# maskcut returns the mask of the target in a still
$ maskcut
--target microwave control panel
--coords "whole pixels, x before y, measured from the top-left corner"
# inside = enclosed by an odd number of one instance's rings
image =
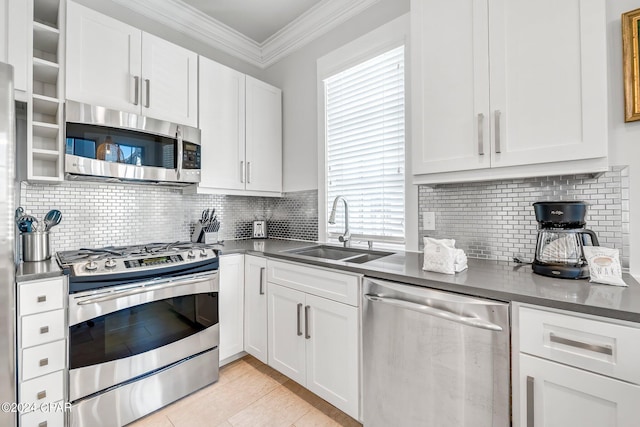
[[[200,145],[194,144],[187,142],[183,142],[183,158],[182,164],[184,169],[201,169],[201,149]]]

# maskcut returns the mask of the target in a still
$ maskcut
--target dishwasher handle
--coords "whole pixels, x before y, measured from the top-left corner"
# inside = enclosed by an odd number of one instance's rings
[[[399,299],[380,296],[373,294],[366,294],[365,296],[369,301],[387,304],[399,308],[411,310],[448,320],[468,326],[479,328],[492,331],[503,331],[502,327],[486,320],[475,317],[466,317],[447,311],[425,305]]]

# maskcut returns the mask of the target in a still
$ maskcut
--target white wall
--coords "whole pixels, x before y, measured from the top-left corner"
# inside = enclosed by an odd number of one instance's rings
[[[609,94],[609,160],[611,165],[629,165],[630,184],[630,225],[631,229],[630,248],[630,262],[631,272],[635,277],[640,277],[640,133],[640,121],[628,123],[624,123],[624,103],[622,57],[621,14],[640,7],[640,3],[636,0],[607,1],[608,90]]]
[[[283,191],[287,192],[314,189],[318,189],[317,128],[317,102],[316,63],[317,59],[359,37],[409,11],[409,0],[382,0],[355,17],[265,70],[263,79],[283,90]]]

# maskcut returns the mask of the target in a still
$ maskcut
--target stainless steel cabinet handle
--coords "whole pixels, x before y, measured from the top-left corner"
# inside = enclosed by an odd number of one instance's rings
[[[480,155],[484,155],[484,149],[483,132],[484,114],[479,112],[478,117],[478,124],[477,122],[478,130],[478,154]]]
[[[265,294],[264,289],[264,272],[265,268],[261,266],[260,271],[260,278],[259,293],[260,295],[264,295]]]
[[[42,367],[47,366],[49,363],[48,358],[44,358],[39,361],[39,366]]]
[[[141,285],[132,289],[110,292],[107,295],[95,297],[90,297],[84,300],[78,301],[76,305],[85,305],[103,302],[112,300],[127,296],[128,296],[175,287],[186,285],[190,285],[208,281],[218,274],[215,274],[204,277],[196,278],[189,280],[172,281],[172,280],[157,282],[151,281],[142,283]]]
[[[398,299],[378,296],[374,294],[366,294],[365,297],[370,301],[388,304],[399,308],[413,310],[425,314],[430,315],[465,325],[493,331],[503,331],[502,327],[482,319],[474,317],[466,317],[450,312],[424,305]]]
[[[526,416],[527,420],[526,421],[526,427],[534,427],[534,377],[528,376],[527,375],[526,394],[526,406],[527,404],[526,411],[527,411]]]
[[[297,336],[301,336],[302,335],[301,324],[301,313],[303,304],[302,303],[298,303],[297,306]]]
[[[47,299],[46,295],[42,295],[37,297],[37,301],[38,303],[42,303],[47,301]]]
[[[133,76],[134,82],[134,99],[133,104],[137,106],[139,103],[139,90],[140,80],[139,76]]]
[[[551,332],[550,335],[550,341],[553,342],[582,349],[599,353],[607,355],[613,355],[613,350],[612,346],[608,345],[600,345],[587,343],[566,338],[558,336]]]
[[[305,307],[305,339],[310,339],[311,337],[309,331],[309,322],[310,322],[309,318],[310,310],[310,306],[308,305],[306,306]]]
[[[501,153],[501,143],[500,122],[501,114],[500,110],[495,110],[495,152],[497,153]]]
[[[245,181],[245,162],[243,161],[241,161],[241,183],[244,183]]]
[[[36,398],[37,396],[37,400],[41,400],[45,398],[46,398],[47,395],[46,390],[45,390],[38,392]]]
[[[49,332],[49,328],[48,326],[44,326],[40,328],[40,334],[44,334]]]
[[[145,107],[148,108],[150,107],[150,81],[149,79],[145,79],[146,95],[146,100]]]
[[[247,183],[251,183],[251,162],[247,162]]]

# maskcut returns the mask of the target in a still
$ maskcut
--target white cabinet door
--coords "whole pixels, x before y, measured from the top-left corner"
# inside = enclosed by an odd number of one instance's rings
[[[267,340],[267,324],[266,259],[249,255],[245,255],[245,269],[244,338],[244,348],[246,352],[252,355],[264,363],[268,363]]]
[[[491,152],[493,167],[520,165],[602,157],[607,156],[607,80],[606,57],[606,17],[605,2],[601,0],[576,0],[559,2],[552,0],[532,1],[524,0],[489,0],[489,46],[491,70],[491,124],[494,146]]]
[[[194,127],[198,126],[197,100],[198,60],[197,54],[167,41],[147,33],[142,33],[142,80],[141,85],[142,115]]]
[[[220,331],[219,360],[222,361],[243,351],[244,345],[244,255],[240,254],[226,255],[220,257],[219,282],[219,321]]]
[[[268,296],[269,304],[268,309],[269,325],[268,329],[269,343],[269,365],[304,386],[306,382],[305,339],[304,321],[305,293],[271,283],[268,283]]]
[[[67,19],[67,35],[66,98],[72,100],[127,112],[140,113],[140,94],[137,90],[136,78],[141,79],[141,31],[128,25],[73,2],[68,2]]]
[[[635,385],[525,354],[520,354],[520,400],[519,404],[520,414],[519,425],[531,427],[600,427],[605,426],[628,427],[637,426],[640,415],[640,387]],[[529,420],[532,414],[533,424]]]
[[[272,86],[246,75],[246,186],[246,190],[282,192],[282,98],[280,90]]]
[[[486,168],[490,166],[489,99],[489,73],[487,35],[487,0],[440,1],[436,0],[413,0],[411,4],[412,26],[412,92],[414,116],[413,125],[413,174],[420,174]]]
[[[358,386],[359,382],[358,351],[359,334],[358,315],[358,308],[307,294],[305,309],[306,367],[306,388],[323,398],[354,418],[358,418],[359,410],[359,401]]]
[[[200,187],[207,188],[214,188],[244,190],[245,148],[245,75],[237,71],[201,56],[199,60],[199,117],[202,146],[201,151],[202,167]]]
[[[32,53],[29,48],[32,43],[30,43],[33,24],[33,2],[25,0],[5,0],[9,2],[6,11],[8,17],[6,27],[7,28],[6,35],[8,39],[7,48],[7,60],[2,62],[7,62],[14,66],[14,89],[25,92],[28,90],[28,86],[30,59]],[[0,8],[5,4],[0,3]]]

